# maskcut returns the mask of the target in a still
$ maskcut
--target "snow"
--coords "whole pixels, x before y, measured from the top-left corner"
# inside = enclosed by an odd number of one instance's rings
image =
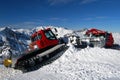
[[[69,46],[69,47],[60,58],[59,58],[50,64],[44,66],[37,70],[31,72],[23,73],[19,70],[15,70],[11,68],[6,68],[2,66],[0,66],[0,80],[120,80],[120,58],[120,50],[110,49],[101,48],[97,47],[91,48],[92,47],[83,48],[85,49],[75,48],[72,44],[68,44]],[[63,34],[72,33],[72,30],[67,30],[63,28],[56,28],[62,31],[58,32],[59,36],[63,36]],[[115,40],[115,44],[119,44],[120,46],[120,34],[118,33],[113,33],[114,38]]]
[[[16,76],[14,76],[7,80],[10,80],[43,80],[106,80],[112,78],[120,79],[120,63],[117,63],[120,61],[119,56],[120,58],[120,54],[119,51],[115,50],[106,49],[102,48],[88,48],[79,50],[74,47],[71,45],[67,51],[57,60],[51,64],[44,66],[38,70],[36,71],[31,72],[22,74],[22,73]]]
[[[113,33],[114,41],[115,44],[119,44],[120,46],[120,33]]]

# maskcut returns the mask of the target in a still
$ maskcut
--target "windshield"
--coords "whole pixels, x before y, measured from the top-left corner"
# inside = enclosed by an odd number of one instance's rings
[[[56,38],[52,31],[51,30],[47,30],[46,32],[45,30],[45,34],[47,38],[52,40],[56,39]]]

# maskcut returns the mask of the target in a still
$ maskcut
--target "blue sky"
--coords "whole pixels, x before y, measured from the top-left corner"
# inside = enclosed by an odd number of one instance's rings
[[[85,28],[90,28],[94,27],[95,28],[102,29],[114,32],[120,32],[120,0],[0,0],[0,25],[1,27],[8,26],[22,28],[30,28],[38,26],[46,26],[51,25],[56,26],[60,26],[76,30],[78,29]]]

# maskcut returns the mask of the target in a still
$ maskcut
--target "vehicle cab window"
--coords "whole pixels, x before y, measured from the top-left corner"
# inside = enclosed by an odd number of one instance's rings
[[[42,39],[40,38],[43,37],[39,34],[37,35],[36,36],[31,38],[32,42]]]
[[[53,31],[47,30],[49,31],[45,31],[45,34],[47,38],[52,40],[56,39],[55,35],[51,32]]]

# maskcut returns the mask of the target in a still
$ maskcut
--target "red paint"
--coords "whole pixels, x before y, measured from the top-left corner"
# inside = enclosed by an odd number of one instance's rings
[[[41,30],[38,31],[33,34],[32,33],[31,40],[32,38],[32,43],[30,45],[32,46],[37,45],[39,49],[42,49],[50,46],[54,46],[58,44],[59,44],[59,42],[55,35],[55,33],[54,35],[50,28],[47,29]],[[40,38],[37,37],[40,36]],[[47,38],[47,36],[48,36],[48,37]],[[49,37],[50,37],[50,38],[49,39]],[[36,38],[38,39],[35,39]]]

